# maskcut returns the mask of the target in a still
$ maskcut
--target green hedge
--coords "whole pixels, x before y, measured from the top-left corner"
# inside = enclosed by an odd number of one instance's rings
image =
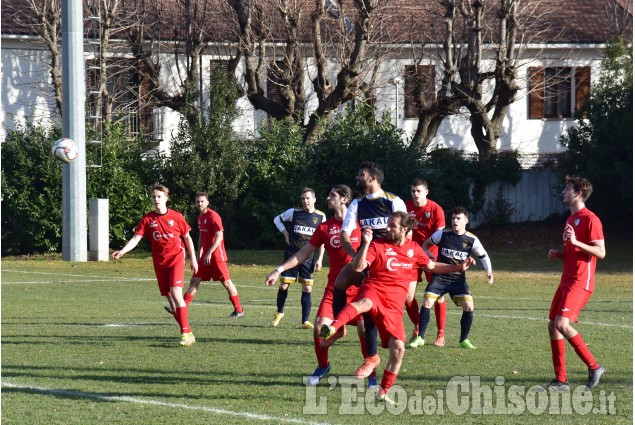
[[[414,177],[425,177],[430,183],[430,197],[448,209],[460,204],[475,212],[483,208],[482,191],[487,184],[497,180],[515,183],[520,175],[520,167],[514,153],[497,156],[482,164],[474,157],[464,157],[454,150],[438,149],[422,157],[390,123],[389,119],[376,120],[371,112],[363,108],[348,110],[323,123],[323,136],[314,144],[304,143],[302,126],[292,121],[273,121],[255,138],[237,141],[230,129],[235,112],[232,92],[219,90],[213,95],[215,110],[207,112],[206,119],[183,121],[171,144],[171,156],[160,155],[144,159],[144,141],[127,141],[125,127],[108,128],[103,147],[103,167],[87,170],[87,192],[89,197],[108,198],[110,207],[110,245],[117,249],[132,236],[134,227],[142,215],[152,209],[147,189],[153,182],[161,182],[170,188],[169,207],[182,212],[191,223],[196,238],[194,192],[202,190],[210,193],[211,206],[223,216],[227,245],[232,248],[281,248],[282,239],[273,223],[274,216],[293,206],[300,206],[300,190],[306,186],[315,188],[318,201],[316,207],[326,212],[325,198],[333,185],[343,183],[353,187],[358,165],[366,159],[381,163],[385,169],[384,188],[406,199],[410,199],[410,183]],[[61,166],[50,158],[50,144],[59,136],[59,132],[31,126],[9,131],[2,152],[2,256],[61,250]]]

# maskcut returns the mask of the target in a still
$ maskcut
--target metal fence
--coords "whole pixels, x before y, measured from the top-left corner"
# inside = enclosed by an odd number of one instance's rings
[[[522,170],[522,178],[516,185],[496,183],[489,186],[485,193],[486,203],[484,209],[471,219],[473,225],[495,220],[503,215],[507,214],[509,222],[516,223],[530,221],[539,221],[549,218],[550,216],[563,214],[566,210],[562,203],[560,194],[562,190],[563,181],[554,168],[534,168]]]

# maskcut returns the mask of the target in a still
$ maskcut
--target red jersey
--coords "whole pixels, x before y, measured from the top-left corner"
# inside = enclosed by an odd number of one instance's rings
[[[197,219],[197,223],[204,256],[216,239],[216,232],[224,230],[221,217],[212,209],[208,208],[206,212],[199,215]],[[215,250],[212,255],[212,260],[217,261],[227,261],[227,257],[224,245],[224,240],[222,240],[219,246]]]
[[[422,207],[415,206],[414,201],[411,199],[405,202],[406,208],[409,215],[417,220],[419,224],[412,232],[412,240],[420,245],[436,231],[445,227],[445,215],[443,210],[440,205],[428,198],[426,205]],[[430,251],[436,260],[438,253],[438,247],[435,245],[430,245]]]
[[[412,281],[413,269],[424,267],[431,261],[423,250],[420,245],[411,240],[407,240],[402,246],[395,245],[383,239],[375,239],[370,244],[366,258],[369,267],[368,275],[363,284],[372,285],[383,298],[387,307],[399,311],[403,314],[403,310],[410,282]]]
[[[352,260],[352,259],[342,247],[340,241],[340,234],[343,222],[338,220],[334,217],[331,217],[316,228],[308,243],[315,247],[318,247],[323,244],[329,257],[330,270],[329,270],[327,287],[332,289],[335,280],[344,266]],[[352,245],[355,250],[359,247],[361,240],[361,231],[358,226],[350,233],[350,240]]]
[[[594,278],[596,266],[597,257],[588,254],[579,249],[574,247],[569,241],[564,241],[564,260],[563,271],[560,284],[561,287],[578,287],[593,293],[595,284]],[[596,241],[604,240],[602,223],[597,216],[586,208],[583,209],[569,217],[566,222],[573,227],[575,234],[577,240],[586,244]]]
[[[159,214],[154,211],[148,213],[144,215],[138,224],[135,233],[148,239],[151,245],[153,261],[155,267],[171,267],[179,261],[185,261],[185,247],[181,237],[188,233],[191,229],[182,215],[174,210],[168,209],[165,214]]]

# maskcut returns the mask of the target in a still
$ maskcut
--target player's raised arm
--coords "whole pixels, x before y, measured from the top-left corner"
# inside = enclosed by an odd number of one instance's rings
[[[464,272],[469,269],[471,265],[475,264],[475,260],[469,256],[466,260],[458,264],[447,264],[438,262],[430,261],[426,267],[427,271],[432,271],[437,274],[447,274],[460,272]]]
[[[373,236],[372,230],[368,227],[363,230],[362,236],[362,242],[358,251],[353,259],[353,266],[356,272],[360,272],[364,270],[367,266],[366,261],[366,257],[370,244],[372,240]]]
[[[575,230],[570,224],[566,224],[564,233],[563,234],[563,239],[567,241],[577,248],[589,255],[595,256],[600,259],[604,258],[606,253],[605,250],[604,240],[597,240],[591,241],[587,244],[586,244],[576,239]]]
[[[281,273],[286,270],[291,269],[302,263],[308,259],[318,248],[307,242],[301,249],[286,260],[283,264],[272,271],[265,279],[265,284],[268,286],[272,286],[276,281]],[[323,249],[323,245],[319,246]]]

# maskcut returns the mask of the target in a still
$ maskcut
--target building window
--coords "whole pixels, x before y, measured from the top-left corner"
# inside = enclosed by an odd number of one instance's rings
[[[529,95],[529,119],[549,118],[562,119],[568,119],[573,117],[576,110],[582,111],[589,98],[590,90],[590,67],[547,67],[543,68],[531,67],[528,75]]]
[[[124,123],[128,129],[128,135],[133,138],[142,137],[153,139],[161,139],[163,135],[155,133],[155,129],[161,132],[157,125],[161,121],[156,118],[157,113],[153,105],[152,94],[154,85],[143,64],[134,59],[110,59],[107,64],[105,81],[108,94],[101,99],[101,105],[97,105],[99,97],[99,73],[97,69],[99,63],[94,60],[87,60],[87,86],[89,107],[91,116],[99,116],[103,119]]]
[[[435,67],[432,65],[406,65],[404,71],[404,119],[418,118],[420,110],[428,109],[436,102],[435,83]]]
[[[225,60],[211,60],[210,63],[210,83],[213,84],[215,76],[215,75],[218,71],[222,70],[227,73],[229,73],[230,72],[229,67],[229,61]]]
[[[283,74],[284,65],[284,61],[271,61],[267,71],[267,80],[266,84],[267,98],[273,102],[281,105],[283,104],[282,89],[286,85]]]

